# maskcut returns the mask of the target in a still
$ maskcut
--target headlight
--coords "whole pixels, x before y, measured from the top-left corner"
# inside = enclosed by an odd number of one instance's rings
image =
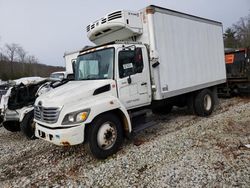
[[[62,124],[65,125],[79,123],[84,122],[87,118],[90,112],[90,109],[85,109],[83,110],[77,111],[66,114],[63,120]]]

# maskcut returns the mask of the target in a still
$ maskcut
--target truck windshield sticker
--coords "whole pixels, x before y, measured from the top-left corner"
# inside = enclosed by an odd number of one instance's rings
[[[131,63],[127,63],[129,64],[123,64],[123,69],[126,69],[133,68],[133,64]]]

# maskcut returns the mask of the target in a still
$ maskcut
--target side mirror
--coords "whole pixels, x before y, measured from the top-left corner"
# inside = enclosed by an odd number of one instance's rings
[[[75,78],[74,74],[68,74],[66,79],[69,80],[74,80]]]

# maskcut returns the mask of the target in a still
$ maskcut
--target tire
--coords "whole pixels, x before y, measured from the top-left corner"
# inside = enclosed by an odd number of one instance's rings
[[[20,123],[17,121],[6,121],[2,123],[4,128],[9,131],[12,132],[16,132],[20,131]]]
[[[0,114],[0,128],[2,125],[3,120],[4,120],[2,116]],[[1,110],[0,112],[1,114]]]
[[[158,114],[161,115],[170,113],[172,111],[173,105],[169,104],[166,105],[161,107],[153,108],[152,111],[154,114]]]
[[[33,110],[29,112],[24,116],[24,117],[21,123],[20,124],[20,128],[22,133],[29,139],[33,139],[37,138],[35,136],[35,129],[34,114],[34,110]]]
[[[196,114],[194,108],[194,101],[195,95],[196,94],[192,93],[188,95],[187,102],[188,112],[193,115],[194,114]]]
[[[209,116],[212,112],[213,111],[215,102],[213,93],[208,89],[204,89],[197,93],[197,94],[194,99],[194,110],[197,115],[203,117]]]
[[[113,154],[117,152],[122,144],[123,140],[123,132],[122,125],[118,117],[110,113],[106,113],[106,114],[101,115],[95,119],[89,128],[88,142],[89,148],[91,152],[96,158],[100,159],[104,159]]]

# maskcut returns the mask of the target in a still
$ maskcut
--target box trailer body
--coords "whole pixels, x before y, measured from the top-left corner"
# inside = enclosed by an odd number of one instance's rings
[[[151,69],[151,73],[153,81],[157,89],[153,99],[159,100],[203,88],[219,84],[225,82],[226,78],[224,60],[223,31],[221,23],[206,19],[154,6],[150,6],[138,12],[121,11],[119,19],[119,11],[116,12],[116,19],[112,19],[114,25],[118,22],[125,23],[129,23],[127,27],[123,25],[115,31],[116,27],[105,22],[103,26],[98,21],[89,25],[92,30],[89,30],[89,36],[96,45],[110,42],[115,39],[119,40],[134,41],[140,42],[149,46],[150,54],[151,59],[157,60],[160,64],[159,68]],[[103,30],[115,30],[109,34],[103,33],[103,35],[96,36],[96,30],[100,31],[99,27],[105,27]],[[133,37],[123,39],[121,36],[128,36],[132,33]],[[98,27],[92,28],[98,23]],[[108,20],[109,14],[106,19]]]
[[[65,51],[63,58],[64,56],[65,66],[65,71],[61,71],[53,72],[50,74],[50,78],[56,80],[60,81],[66,79],[73,79],[74,66],[76,61],[76,59],[79,54],[79,49],[78,51],[66,52]]]
[[[88,38],[98,46],[80,51],[76,61],[75,72],[75,81],[72,81],[37,98],[35,106],[36,136],[58,145],[72,145],[79,144],[85,141],[89,142],[91,152],[98,158],[104,158],[118,150],[122,141],[123,135],[128,135],[141,129],[134,122],[134,118],[141,115],[145,109],[151,109],[155,112],[169,112],[173,105],[181,106],[188,105],[197,115],[204,116],[210,115],[214,107],[216,92],[216,86],[226,81],[222,27],[221,23],[151,5],[137,12],[129,11],[115,11],[92,23],[87,26]],[[141,127],[145,128],[151,124],[143,123]]]
[[[69,74],[73,74],[73,70],[74,64],[78,55],[79,55],[79,50],[75,51],[69,52],[65,52],[63,57],[64,57],[65,62],[66,72]]]

